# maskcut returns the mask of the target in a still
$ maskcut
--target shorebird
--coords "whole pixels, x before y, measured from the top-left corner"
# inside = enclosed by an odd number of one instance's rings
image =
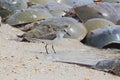
[[[35,42],[41,42],[45,44],[45,49],[47,54],[49,54],[48,47],[48,45],[52,44],[50,45],[52,45],[52,49],[54,52],[55,54],[56,52],[53,45],[54,43],[62,39],[63,39],[64,35],[67,34],[68,36],[72,36],[67,32],[67,30],[69,27],[69,25],[64,25],[64,24],[61,26],[54,25],[52,24],[53,25],[49,24],[45,24],[40,26],[39,27],[25,33],[21,36],[17,36],[23,39],[22,40],[22,41]]]
[[[70,36],[71,36],[67,31],[68,26],[66,25],[65,25],[61,28],[57,28],[57,31],[56,29],[52,27],[52,28],[54,31],[45,35],[44,35],[43,39],[45,39],[41,42],[46,44],[45,47],[46,53],[49,54],[48,47],[47,46],[51,44],[52,45],[52,49],[54,52],[55,54],[56,52],[54,48],[53,44],[60,40],[62,40],[65,34],[69,35]],[[50,28],[51,28],[51,27],[50,26]]]

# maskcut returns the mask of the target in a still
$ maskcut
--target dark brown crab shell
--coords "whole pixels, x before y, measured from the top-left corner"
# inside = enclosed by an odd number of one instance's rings
[[[85,22],[89,19],[94,18],[104,18],[109,20],[116,24],[116,23],[119,18],[118,14],[116,10],[110,3],[104,2],[105,3],[93,4],[81,6],[77,6],[73,8],[72,13],[71,12],[68,12],[68,14],[71,13],[72,14],[73,13],[74,14],[78,17],[80,21]]]

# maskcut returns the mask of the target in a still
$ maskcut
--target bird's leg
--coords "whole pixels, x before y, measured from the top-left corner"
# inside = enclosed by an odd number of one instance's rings
[[[47,47],[48,45],[47,43],[45,46],[46,53],[49,54]]]
[[[2,18],[0,16],[0,28],[2,23]]]
[[[55,54],[56,54],[56,52],[52,43],[52,48]]]

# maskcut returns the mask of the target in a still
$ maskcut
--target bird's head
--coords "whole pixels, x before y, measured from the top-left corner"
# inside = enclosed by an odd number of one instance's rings
[[[69,26],[68,25],[64,25],[62,29],[61,30],[61,31],[70,36],[71,36],[68,31]]]

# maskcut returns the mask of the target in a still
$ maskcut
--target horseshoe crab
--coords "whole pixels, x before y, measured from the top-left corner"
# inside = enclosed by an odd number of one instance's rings
[[[52,18],[53,17],[47,10],[41,9],[24,9],[26,10],[18,11],[11,16],[6,20],[6,24],[7,23],[11,25],[21,24],[25,23],[34,22],[38,20],[44,20],[42,19]]]
[[[56,0],[28,0],[28,3],[32,4],[36,4],[48,2],[56,2]]]
[[[105,2],[116,3],[120,3],[120,0],[102,0]]]
[[[86,36],[87,32],[87,31],[83,24],[81,23],[80,23],[74,19],[73,18],[65,17],[58,17],[56,18],[52,18],[44,20],[39,22],[32,26],[34,27],[29,31],[24,34],[23,38],[29,41],[34,37],[34,38],[41,39],[41,36],[44,36],[46,34],[51,33],[51,32],[60,28],[63,28],[61,27],[65,25],[69,27],[66,29],[66,31],[68,34],[65,34],[64,37],[67,38],[73,38],[81,40]],[[69,34],[71,35],[69,37],[68,33]]]
[[[101,71],[107,72],[115,75],[120,76],[120,58],[119,57],[115,57],[111,59],[107,59],[101,60],[94,64],[86,64],[78,62],[67,60],[59,60],[55,59],[54,61],[64,63],[71,64],[75,64],[80,66],[84,66],[85,67],[90,68]],[[92,61],[92,60],[91,59],[91,61]],[[88,60],[88,62],[89,62],[89,61]]]
[[[120,26],[106,26],[93,30],[90,32],[89,33],[87,36],[86,41],[87,44],[94,47],[101,48],[116,48],[120,49],[120,45],[119,47],[120,43]]]
[[[108,26],[112,26],[116,25],[112,22],[103,18],[93,18],[88,20],[84,23],[84,24],[88,31],[94,30],[101,27]]]
[[[27,4],[26,0],[0,0],[0,7],[3,7],[4,8],[12,11],[26,9],[27,8]]]
[[[75,7],[66,14],[66,16],[71,16],[71,14],[74,18],[76,15],[76,19],[77,17],[81,22],[85,22],[89,19],[94,18],[104,18],[111,21],[116,24],[116,23],[119,18],[118,14],[116,10],[110,3],[104,2],[103,3],[95,4],[86,5],[82,6],[77,6]]]
[[[119,16],[120,18],[120,2],[118,3],[111,3],[112,7],[113,5],[115,9],[116,9]]]
[[[116,57],[118,58],[104,60],[99,61],[95,66],[96,69],[104,71],[110,72],[116,75],[120,76],[120,58]]]
[[[52,2],[46,2],[46,3],[34,5],[29,8],[35,9],[38,8],[36,9],[40,9],[40,8],[48,10],[53,16],[64,16],[65,15],[65,11],[68,11],[71,7],[67,5],[62,3]]]
[[[57,0],[58,3],[63,3],[68,5],[72,7],[76,5],[85,5],[94,3],[93,0]]]
[[[12,14],[12,11],[5,9],[1,7],[0,8],[0,15],[2,18],[4,20]]]
[[[0,15],[2,18],[6,18],[13,14],[15,12],[13,11],[25,9],[27,8],[27,4],[26,0],[0,0]]]

